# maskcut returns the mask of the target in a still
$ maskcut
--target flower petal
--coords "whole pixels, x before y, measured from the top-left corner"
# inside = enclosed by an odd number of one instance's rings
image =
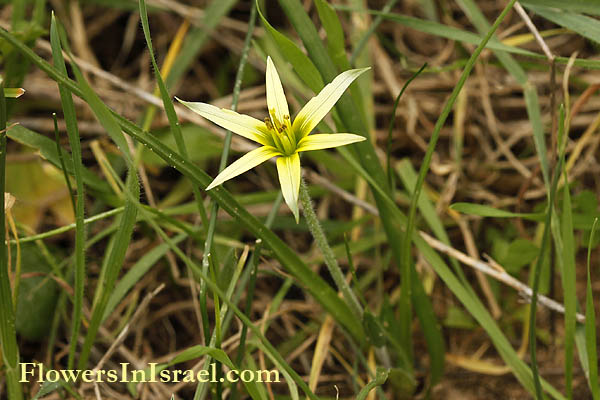
[[[284,156],[277,158],[277,168],[283,196],[286,203],[294,215],[296,222],[299,222],[298,198],[301,174],[300,167],[300,161],[298,153],[294,153],[292,156]]]
[[[279,123],[285,123],[284,119],[286,115],[289,120],[289,115],[290,115],[287,101],[283,89],[279,76],[273,62],[270,57],[267,58],[266,79],[266,87],[267,103],[270,116],[273,111]],[[272,121],[274,125],[276,125],[275,121]]]
[[[355,69],[346,71],[337,76],[334,80],[323,88],[320,93],[305,104],[296,117],[293,123],[292,129],[296,133],[296,137],[300,138],[308,135],[314,128],[333,107],[345,91],[355,79],[370,68],[365,68],[361,69]]]
[[[328,134],[314,134],[307,136],[300,140],[297,151],[299,152],[324,149],[336,147],[358,142],[359,142],[367,139],[360,135],[345,133],[330,133]]]
[[[239,175],[275,156],[282,155],[273,146],[263,146],[249,152],[234,162],[222,171],[205,190],[209,190],[221,184],[226,181]]]
[[[249,116],[240,114],[228,109],[222,109],[206,103],[198,102],[187,102],[175,97],[178,101],[196,113],[218,125],[239,135],[259,143],[265,146],[270,146],[271,144],[269,137],[266,133],[266,127],[264,122]]]

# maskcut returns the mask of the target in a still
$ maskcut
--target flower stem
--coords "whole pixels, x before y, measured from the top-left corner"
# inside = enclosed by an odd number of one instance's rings
[[[361,306],[346,280],[344,274],[340,268],[332,249],[329,244],[315,212],[313,206],[307,187],[302,178],[300,186],[299,196],[305,218],[310,231],[312,235],[323,255],[325,263],[338,289],[342,294],[345,301],[349,307],[356,315],[362,319],[363,311]]]

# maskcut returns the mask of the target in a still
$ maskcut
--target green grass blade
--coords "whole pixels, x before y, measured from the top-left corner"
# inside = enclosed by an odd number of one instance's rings
[[[119,149],[128,164],[134,164],[127,143],[123,134],[118,125],[111,116],[108,108],[94,91],[84,77],[76,63],[72,60],[70,65],[81,90],[82,97],[89,105],[98,121],[105,129],[109,136]],[[55,48],[52,53],[57,53],[61,48],[69,49],[66,38],[62,37],[59,38],[59,23],[53,15],[52,18],[55,28]]]
[[[85,190],[83,180],[83,170],[80,138],[72,95],[65,86],[59,83],[58,85],[70,147],[72,155],[71,162],[76,188],[76,200],[74,206],[75,222],[76,226],[75,235],[75,241],[74,296],[70,348],[68,362],[68,368],[73,368],[82,317],[85,273],[85,230],[84,226]],[[53,60],[55,66],[61,73],[66,75],[67,71],[63,56],[55,18],[52,14],[51,23],[51,41]],[[60,157],[58,148],[56,154]],[[67,172],[65,163],[65,174]]]
[[[429,393],[434,386],[441,380],[444,372],[445,354],[446,348],[444,339],[440,333],[440,329],[430,300],[426,293],[418,275],[415,273],[411,274],[413,292],[412,302],[414,306],[416,314],[422,329],[423,335],[427,344],[427,349],[430,360],[430,378],[428,384],[427,392]]]
[[[571,30],[584,37],[598,44],[600,43],[600,22],[596,19],[583,15],[572,12],[544,6],[538,5],[525,4],[526,7],[544,18],[558,25]],[[599,5],[596,1],[596,9]]]
[[[140,17],[144,35],[146,42],[157,83],[169,123],[171,131],[179,151],[186,159],[188,156],[187,151],[173,103],[164,82],[155,58],[150,32],[148,20],[146,4],[144,0],[140,0],[139,5]]]
[[[328,51],[331,58],[338,68],[343,70],[351,68],[347,58],[345,47],[345,37],[341,23],[334,9],[325,0],[314,0],[321,23],[327,34],[327,39]]]
[[[589,372],[587,378],[592,394],[593,400],[600,400],[600,389],[598,371],[597,338],[596,321],[591,275],[590,271],[592,243],[598,220],[599,219],[595,218],[588,243],[587,266],[586,304],[585,342],[588,358]]]
[[[537,297],[542,267],[545,257],[548,252],[547,250],[550,245],[549,241],[552,222],[553,206],[557,188],[557,184],[560,176],[561,164],[564,158],[560,158],[550,189],[548,197],[548,203],[542,241],[540,248],[540,254],[531,272],[533,278],[531,302],[529,316],[529,340],[531,363],[535,387],[535,391],[536,399],[541,400],[543,399],[541,380],[537,363],[536,342],[537,344],[536,325]]]
[[[4,194],[6,185],[6,124],[7,120],[6,107],[6,102],[4,94],[4,87],[0,81],[0,189],[2,193],[0,197],[0,244],[0,310],[2,314],[2,318],[0,318],[0,344],[2,352],[2,357],[6,379],[6,385],[9,400],[19,400],[23,398],[22,390],[19,380],[19,355],[15,327],[15,315],[12,300],[9,273],[6,239],[6,233],[5,198]]]
[[[499,209],[490,206],[479,204],[459,202],[451,204],[450,209],[463,213],[471,215],[475,215],[484,217],[505,218],[521,218],[534,221],[542,221],[544,217],[544,213],[516,213]]]
[[[572,0],[568,1],[560,0],[523,0],[519,2],[526,6],[540,6],[549,7],[560,10],[580,13],[584,13],[592,15],[600,15],[600,10],[597,0],[592,1],[588,0]]]
[[[565,375],[566,397],[572,400],[573,396],[573,392],[572,383],[574,358],[573,354],[574,350],[574,342],[576,322],[576,309],[577,305],[576,288],[576,270],[575,257],[576,251],[573,230],[571,198],[566,170],[564,172],[565,184],[563,188],[563,205],[561,225],[562,243],[563,248],[559,255],[562,259],[562,274],[563,298],[565,309]]]
[[[80,369],[85,369],[91,349],[94,343],[99,328],[101,324],[106,307],[114,287],[125,258],[126,252],[132,237],[133,229],[135,225],[137,210],[132,201],[127,200],[125,203],[125,208],[119,222],[119,228],[109,244],[109,249],[102,270],[98,288],[96,290],[92,314],[85,340],[82,348],[78,365]],[[133,198],[139,198],[139,184],[137,180],[137,175],[134,171],[130,170],[127,179],[126,190]]]

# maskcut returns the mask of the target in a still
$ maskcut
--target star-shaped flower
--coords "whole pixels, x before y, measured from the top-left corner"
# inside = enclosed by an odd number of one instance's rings
[[[344,92],[354,80],[369,68],[348,70],[342,73],[322,89],[320,93],[305,104],[292,122],[287,102],[280,79],[272,60],[268,56],[266,72],[266,91],[269,116],[262,121],[246,115],[242,115],[227,109],[221,109],[207,103],[179,101],[193,111],[216,124],[239,135],[258,143],[262,146],[251,151],[234,162],[222,171],[205,190],[209,190],[236,176],[241,174],[273,157],[277,157],[276,162],[279,178],[284,199],[294,215],[297,222],[299,221],[298,198],[301,175],[299,152],[337,147],[365,140],[363,136],[347,133],[309,134],[332,108]]]

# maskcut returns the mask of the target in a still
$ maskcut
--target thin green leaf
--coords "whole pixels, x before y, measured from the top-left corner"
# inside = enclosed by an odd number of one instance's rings
[[[3,317],[0,320],[0,345],[5,373],[8,396],[10,400],[21,400],[23,397],[19,374],[19,352],[16,338],[15,323],[15,315],[12,300],[9,273],[6,239],[5,199],[6,165],[6,123],[7,119],[6,110],[6,102],[4,94],[4,87],[0,81],[0,228],[0,280],[0,311]]]
[[[59,83],[59,89],[66,127],[72,154],[71,162],[76,186],[76,200],[73,205],[75,217],[76,230],[75,239],[75,256],[74,293],[70,348],[68,362],[68,368],[72,368],[74,364],[83,310],[83,303],[85,272],[85,244],[86,240],[84,227],[85,191],[83,180],[83,170],[80,139],[76,115],[72,95],[65,86]],[[62,54],[62,49],[55,18],[52,13],[51,22],[51,45],[54,65],[63,74],[67,74],[66,66]],[[60,160],[62,160],[58,147],[56,153]],[[66,170],[66,164],[61,161],[61,166]],[[75,194],[71,192],[72,199]]]
[[[92,315],[80,356],[78,365],[80,369],[85,369],[91,349],[94,343],[99,328],[102,322],[103,316],[108,302],[115,285],[116,280],[122,267],[129,244],[132,238],[133,229],[135,225],[137,210],[134,203],[126,199],[124,212],[120,217],[120,226],[117,232],[111,239],[108,252],[103,264],[100,282],[95,294]],[[130,170],[128,174],[126,186],[125,190],[134,198],[139,198],[139,185],[135,171]]]
[[[593,15],[600,15],[600,9],[597,0],[592,1],[588,0],[571,0],[567,1],[561,0],[522,0],[521,3],[526,6],[542,6],[549,7],[565,11],[590,14]]]
[[[600,22],[596,19],[587,16],[564,10],[557,10],[556,8],[539,5],[525,4],[526,7],[546,19],[553,22],[558,25],[571,30],[588,39],[596,43],[600,43]],[[598,3],[596,2],[595,6],[598,10]]]
[[[544,214],[542,213],[516,213],[498,209],[493,207],[479,204],[458,202],[450,205],[450,209],[463,213],[472,215],[476,215],[484,217],[505,218],[521,218],[535,221],[539,221],[543,220]]]
[[[596,343],[597,339],[597,333],[595,319],[596,319],[591,276],[590,270],[592,245],[598,219],[596,218],[592,227],[588,244],[587,265],[586,305],[585,341],[588,358],[589,372],[587,378],[592,394],[594,400],[600,400],[600,389],[598,373],[598,362],[597,347]]]
[[[571,198],[566,170],[563,171],[565,182],[563,189],[563,205],[561,225],[562,241],[562,250],[559,254],[562,259],[562,274],[563,298],[565,309],[565,372],[566,392],[567,398],[572,399],[573,395],[572,383],[574,358],[573,356],[574,348],[574,341],[576,322],[576,308],[577,304],[576,289],[576,270],[575,257],[576,251],[573,230]],[[560,114],[564,115],[564,111]]]

